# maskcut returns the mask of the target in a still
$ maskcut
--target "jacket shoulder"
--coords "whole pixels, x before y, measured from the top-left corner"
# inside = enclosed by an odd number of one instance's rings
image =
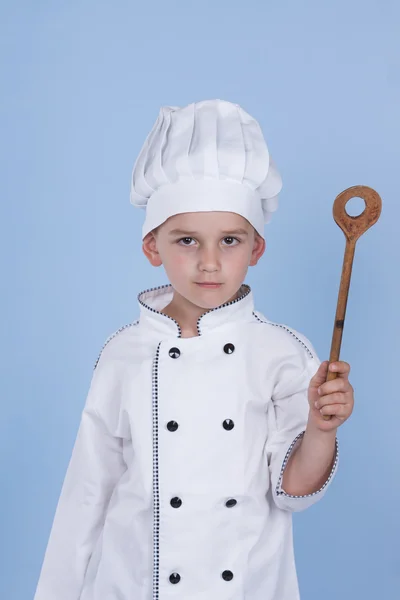
[[[139,323],[139,318],[131,323],[124,325],[118,329],[108,336],[103,345],[101,349],[95,362],[93,370],[95,370],[99,363],[100,359],[104,354],[106,350],[110,353],[122,344],[123,346],[125,341],[126,342],[131,339],[132,335],[136,333],[136,327]]]
[[[252,311],[255,317],[260,326],[268,327],[266,335],[276,343],[279,343],[279,347],[285,347],[289,351],[294,349],[307,354],[309,358],[319,360],[317,353],[313,345],[309,339],[305,334],[286,324],[274,322],[267,319],[260,311]]]
[[[256,316],[261,328],[265,328],[266,332],[263,338],[262,342],[269,351],[271,359],[269,375],[276,381],[273,390],[273,399],[276,401],[296,392],[306,392],[309,382],[321,363],[313,345],[306,335],[292,327],[282,323],[276,323],[265,318],[259,311]]]

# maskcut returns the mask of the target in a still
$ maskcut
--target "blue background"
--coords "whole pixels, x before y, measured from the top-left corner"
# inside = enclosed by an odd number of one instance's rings
[[[323,361],[329,354],[345,241],[331,214],[335,196],[350,185],[363,184],[375,188],[383,198],[382,218],[357,243],[340,359],[350,362],[356,405],[351,419],[340,428],[341,464],[337,478],[322,502],[294,517],[297,566],[303,600],[397,599],[400,582],[399,525],[400,460],[399,429],[399,266],[400,4],[394,0],[336,0],[332,2],[283,0],[279,2],[216,0],[163,2],[45,1],[0,3],[1,112],[1,301],[0,546],[0,598],[23,600],[33,597],[56,505],[78,427],[95,360],[107,336],[138,317],[138,292],[167,282],[164,270],[151,267],[141,250],[141,230],[144,214],[128,204],[132,165],[163,104],[183,106],[194,101],[216,98],[237,102],[260,122],[284,182],[279,208],[266,228],[267,249],[257,268],[250,268],[246,281],[253,287],[257,306],[268,319],[294,327],[309,337]],[[359,214],[365,205],[359,199],[348,203],[349,214]]]

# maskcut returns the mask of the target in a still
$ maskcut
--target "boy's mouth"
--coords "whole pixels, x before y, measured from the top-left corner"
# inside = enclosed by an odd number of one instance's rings
[[[217,288],[221,286],[223,284],[219,283],[212,282],[202,283],[197,282],[195,283],[201,287],[208,288]]]

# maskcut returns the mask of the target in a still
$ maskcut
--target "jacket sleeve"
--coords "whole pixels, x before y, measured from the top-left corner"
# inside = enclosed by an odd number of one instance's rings
[[[112,385],[106,371],[100,362],[93,374],[77,435],[57,506],[42,566],[34,600],[79,600],[86,571],[90,558],[103,527],[106,512],[114,487],[126,469],[122,454],[122,439],[112,435],[109,431],[98,407],[106,401],[111,404]]]
[[[297,337],[301,338],[305,342],[296,354],[292,355],[282,363],[272,397],[272,409],[269,421],[269,434],[266,446],[267,456],[271,479],[271,491],[274,502],[279,508],[292,512],[302,511],[318,501],[324,496],[337,471],[339,456],[338,441],[336,437],[334,464],[328,477],[320,489],[307,495],[297,496],[286,493],[282,486],[283,473],[291,454],[304,434],[306,427],[309,413],[308,390],[310,381],[318,369],[321,362],[309,340],[295,331]]]

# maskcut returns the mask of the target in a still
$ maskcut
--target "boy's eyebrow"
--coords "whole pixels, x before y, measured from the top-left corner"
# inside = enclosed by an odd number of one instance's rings
[[[185,234],[187,235],[194,236],[198,235],[198,232],[178,229],[175,229],[170,231],[168,235],[172,236],[173,235],[181,235]],[[248,232],[244,229],[238,228],[238,229],[227,231],[222,231],[221,233],[225,235],[230,235],[237,234],[248,235]]]

